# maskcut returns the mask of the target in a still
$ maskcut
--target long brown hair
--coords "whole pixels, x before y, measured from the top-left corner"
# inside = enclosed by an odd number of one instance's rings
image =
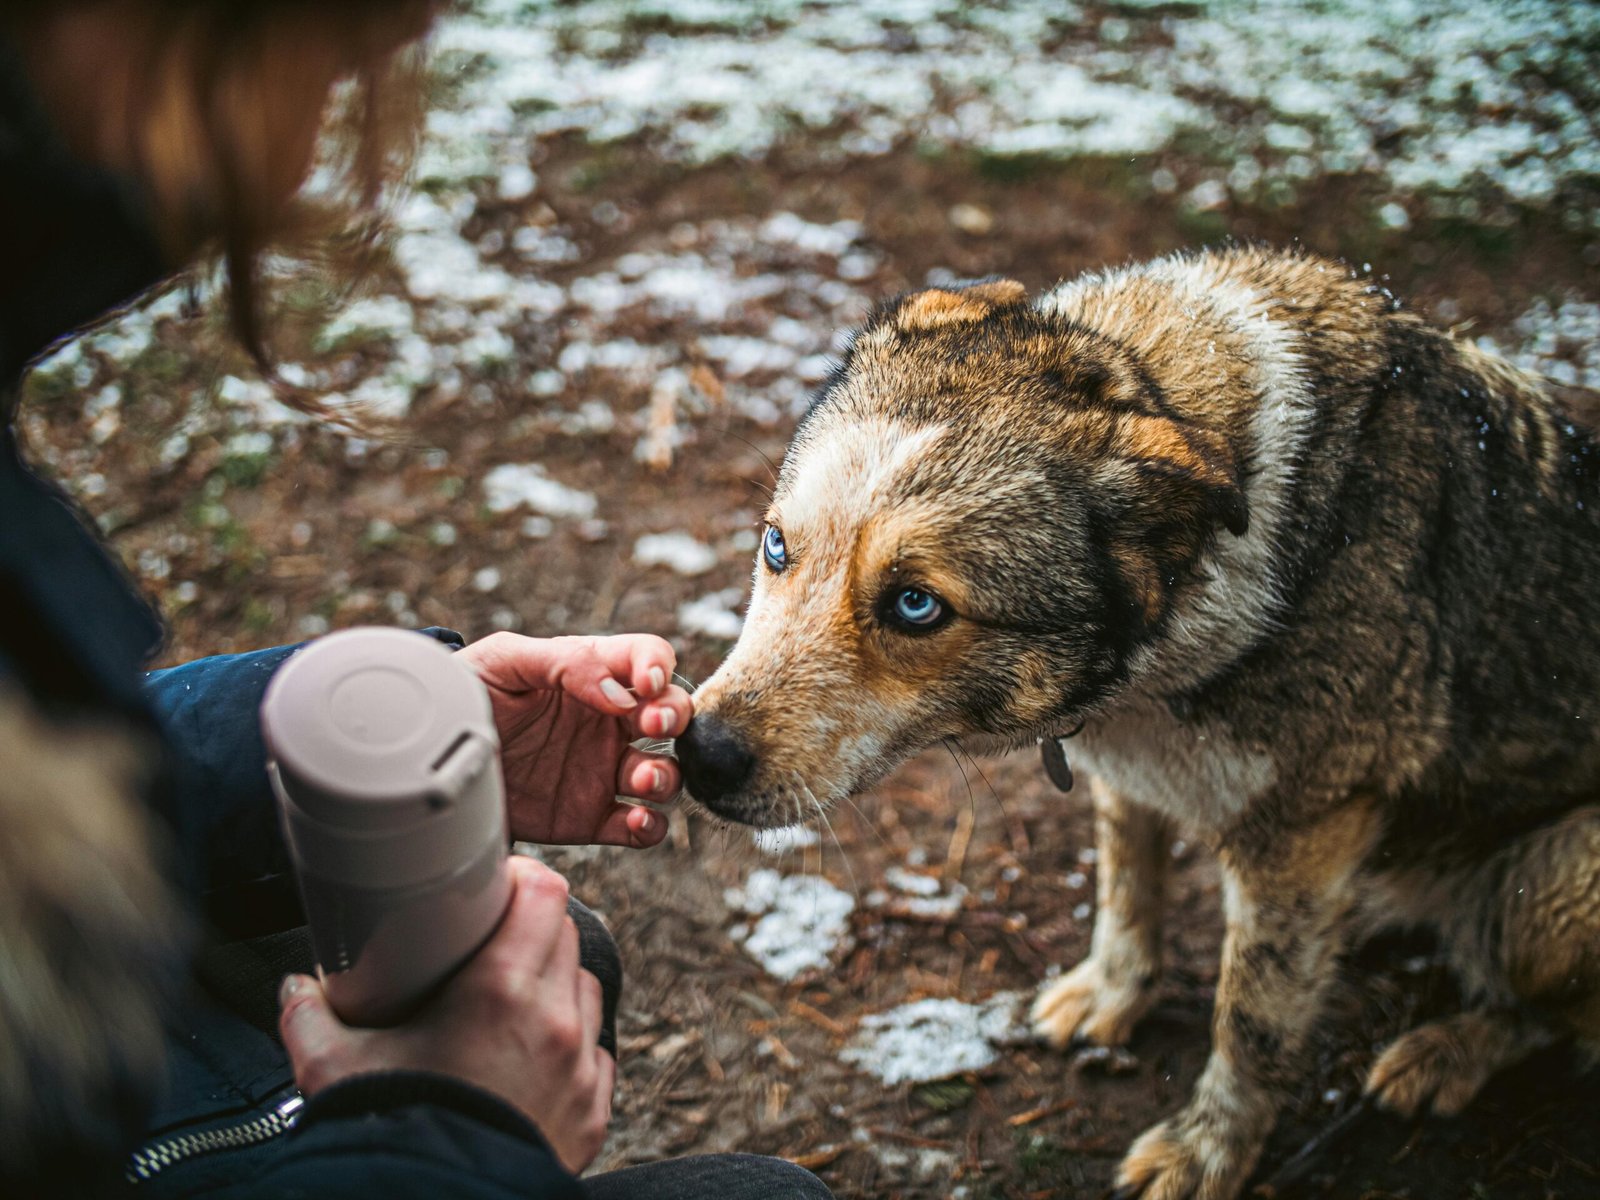
[[[441,6],[437,0],[23,0],[9,0],[0,28],[15,40],[35,90],[76,156],[131,177],[146,195],[164,251],[175,269],[214,249],[221,252],[228,271],[230,317],[239,339],[259,364],[267,365],[259,311],[258,258],[269,243],[328,226],[294,198],[318,154],[328,154],[344,220],[370,210],[384,183],[404,169],[421,120],[420,57],[413,46]],[[320,138],[330,109],[336,111],[329,137]],[[350,86],[330,103],[342,80]]]

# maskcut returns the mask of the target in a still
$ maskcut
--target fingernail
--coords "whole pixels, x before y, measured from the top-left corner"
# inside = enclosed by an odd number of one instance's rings
[[[288,974],[281,982],[278,996],[280,1009],[286,1006],[303,985],[303,978],[295,974]]]
[[[673,715],[669,709],[661,709],[656,712],[652,722],[655,726],[655,732],[663,736],[668,734],[673,722]]]
[[[667,779],[666,773],[664,767],[657,766],[652,769],[651,778],[651,791],[658,792],[665,790]]]
[[[664,689],[666,681],[665,673],[660,666],[649,668],[648,676],[651,686],[651,695],[658,695]]]
[[[620,707],[630,709],[636,706],[637,701],[623,686],[613,679],[609,678],[602,681],[600,689],[603,695],[614,704]]]

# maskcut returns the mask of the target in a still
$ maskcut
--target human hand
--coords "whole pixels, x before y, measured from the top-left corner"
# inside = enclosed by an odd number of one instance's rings
[[[650,635],[537,639],[501,631],[459,650],[489,688],[500,744],[512,838],[550,844],[604,844],[643,847],[658,844],[668,831],[666,815],[643,807],[616,803],[618,794],[659,803],[670,799],[681,788],[681,772],[672,757],[635,750],[630,742],[642,737],[676,737],[686,727],[693,706],[687,691],[671,682],[676,658],[668,642]]]
[[[333,1011],[317,979],[293,974],[283,981],[279,1026],[300,1090],[309,1096],[350,1077],[391,1070],[419,1070],[452,1076],[497,1095],[528,1117],[539,1129],[565,1167],[576,1175],[591,1163],[604,1142],[616,1070],[614,1058],[597,1045],[602,1017],[601,987],[595,976],[580,966],[578,930],[566,912],[568,885],[560,875],[531,859],[514,855],[508,862],[513,892],[505,915],[493,936],[445,987],[408,1021],[390,1028],[362,1029],[345,1026]]]

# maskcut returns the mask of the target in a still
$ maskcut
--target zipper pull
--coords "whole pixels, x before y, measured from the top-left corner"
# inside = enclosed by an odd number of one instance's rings
[[[286,1129],[291,1128],[296,1124],[306,1103],[304,1096],[297,1091],[275,1108],[275,1115]]]

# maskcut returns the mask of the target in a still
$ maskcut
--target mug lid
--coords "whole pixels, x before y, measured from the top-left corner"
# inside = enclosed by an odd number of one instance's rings
[[[443,645],[424,634],[391,628],[359,627],[323,636],[292,655],[268,684],[261,707],[262,732],[270,756],[295,779],[329,796],[356,803],[450,791],[459,770],[452,761],[470,751],[475,758],[483,743],[499,746],[487,689],[472,670]]]

